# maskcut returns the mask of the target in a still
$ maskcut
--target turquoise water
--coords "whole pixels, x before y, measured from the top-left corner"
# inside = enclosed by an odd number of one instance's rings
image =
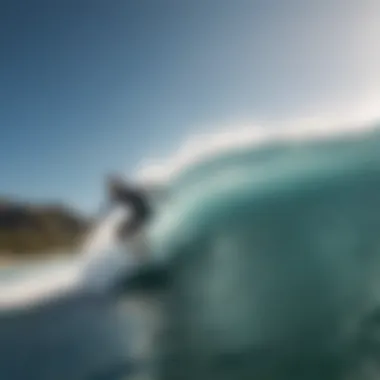
[[[160,244],[179,244],[180,239],[186,241],[196,230],[201,231],[210,226],[216,225],[221,214],[229,213],[227,218],[242,207],[248,209],[255,208],[262,202],[288,197],[302,196],[314,188],[323,191],[324,187],[344,185],[348,181],[360,181],[361,177],[376,180],[380,163],[380,132],[376,130],[371,133],[365,133],[354,138],[342,135],[335,138],[318,141],[284,141],[269,143],[262,147],[248,147],[244,149],[231,150],[214,158],[205,159],[199,163],[184,169],[170,183],[167,190],[170,195],[170,201],[158,216],[151,229],[152,245],[157,245],[157,254],[169,255],[169,248],[164,247],[160,248]],[[359,203],[363,200],[359,196],[354,202]],[[240,224],[245,222],[239,218]]]
[[[169,266],[172,278],[169,294],[169,323],[167,359],[162,379],[276,379],[370,379],[367,369],[376,364],[375,353],[380,346],[375,337],[378,326],[375,321],[380,310],[380,134],[376,131],[355,137],[343,135],[332,140],[288,141],[276,142],[257,149],[250,148],[233,150],[188,168],[174,179],[170,187],[171,200],[150,227],[150,240],[157,259]]]

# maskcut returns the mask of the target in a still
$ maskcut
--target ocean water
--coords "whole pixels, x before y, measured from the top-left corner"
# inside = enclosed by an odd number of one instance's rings
[[[151,304],[145,298],[137,296],[119,297],[99,290],[92,279],[88,284],[87,273],[77,276],[78,268],[82,268],[83,263],[74,259],[67,259],[53,263],[36,265],[29,270],[25,267],[12,267],[0,270],[0,378],[16,380],[112,380],[131,379],[146,372],[148,368],[152,322]],[[94,274],[91,267],[91,278]],[[101,271],[106,270],[100,266]]]
[[[155,320],[151,318],[151,303],[147,302],[147,298],[134,295],[126,297],[109,292],[112,280],[117,281],[121,271],[126,269],[129,263],[128,254],[117,247],[109,236],[102,244],[90,251],[86,243],[82,252],[66,258],[22,264],[0,269],[0,378],[16,380],[64,380],[68,379],[87,380],[103,380],[132,379],[136,372],[140,375],[147,371],[148,365],[152,324]]]
[[[268,139],[265,144],[240,146],[197,160],[178,171],[165,185],[165,202],[157,207],[157,213],[147,228],[146,235],[153,265],[158,263],[167,270],[169,280],[163,290],[165,297],[161,304],[165,319],[158,345],[158,367],[151,378],[159,380],[217,380],[251,379],[266,380],[369,380],[379,378],[379,359],[378,323],[380,311],[380,132],[375,128],[362,133],[300,139],[297,134],[285,139]],[[23,298],[15,291],[7,298],[1,286],[0,303],[0,359],[0,378],[25,379],[103,379],[116,380],[128,374],[135,358],[144,358],[155,332],[147,318],[139,327],[132,321],[133,307],[125,307],[129,296],[111,294],[109,285],[120,276],[120,260],[110,254],[116,217],[111,216],[100,226],[78,261],[64,268],[65,276],[57,276],[56,269],[46,267],[43,271],[56,274],[44,278],[45,290],[50,289],[51,300],[37,308],[21,309],[25,303],[40,305],[42,288],[35,291],[35,297]],[[146,301],[135,320],[143,321],[146,316],[158,312],[152,300],[141,298],[137,302]],[[139,346],[133,333],[138,330],[145,330],[145,342]],[[90,280],[107,271],[106,280],[100,287]],[[123,272],[133,272],[134,266],[126,263]],[[7,312],[1,314],[1,305],[7,305]],[[11,319],[6,314],[17,308]]]

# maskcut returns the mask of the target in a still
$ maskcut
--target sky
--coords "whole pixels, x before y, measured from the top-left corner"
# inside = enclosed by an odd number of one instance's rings
[[[121,172],[131,177],[146,160],[169,155],[187,136],[227,130],[239,133],[239,127],[265,122],[268,128],[276,122],[313,118],[323,121],[377,118],[380,114],[380,22],[380,0],[372,0],[123,0],[4,0],[0,5],[0,196],[11,196],[34,201],[57,201],[67,203],[87,212],[95,211],[104,194],[104,179],[108,172]]]

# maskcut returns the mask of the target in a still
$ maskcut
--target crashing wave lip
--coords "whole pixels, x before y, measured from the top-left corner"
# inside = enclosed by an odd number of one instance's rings
[[[330,140],[342,138],[354,138],[372,131],[380,130],[380,124],[376,122],[354,123],[327,123],[317,119],[307,121],[301,120],[297,122],[282,124],[276,126],[248,127],[239,130],[210,134],[204,134],[196,136],[187,141],[174,155],[160,162],[143,166],[137,174],[137,182],[152,188],[158,188],[166,186],[184,172],[206,160],[216,159],[223,154],[241,149],[262,148],[277,143],[286,143]]]

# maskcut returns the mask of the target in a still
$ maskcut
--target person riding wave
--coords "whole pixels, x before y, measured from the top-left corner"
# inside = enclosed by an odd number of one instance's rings
[[[119,240],[123,243],[132,243],[138,252],[137,255],[141,257],[141,252],[145,249],[140,250],[141,241],[144,240],[142,232],[143,232],[143,228],[150,219],[152,213],[152,209],[149,201],[149,197],[143,189],[133,185],[115,176],[111,176],[108,180],[108,188],[109,198],[111,202],[122,207],[126,207],[131,214],[126,220],[122,222],[116,233]]]

